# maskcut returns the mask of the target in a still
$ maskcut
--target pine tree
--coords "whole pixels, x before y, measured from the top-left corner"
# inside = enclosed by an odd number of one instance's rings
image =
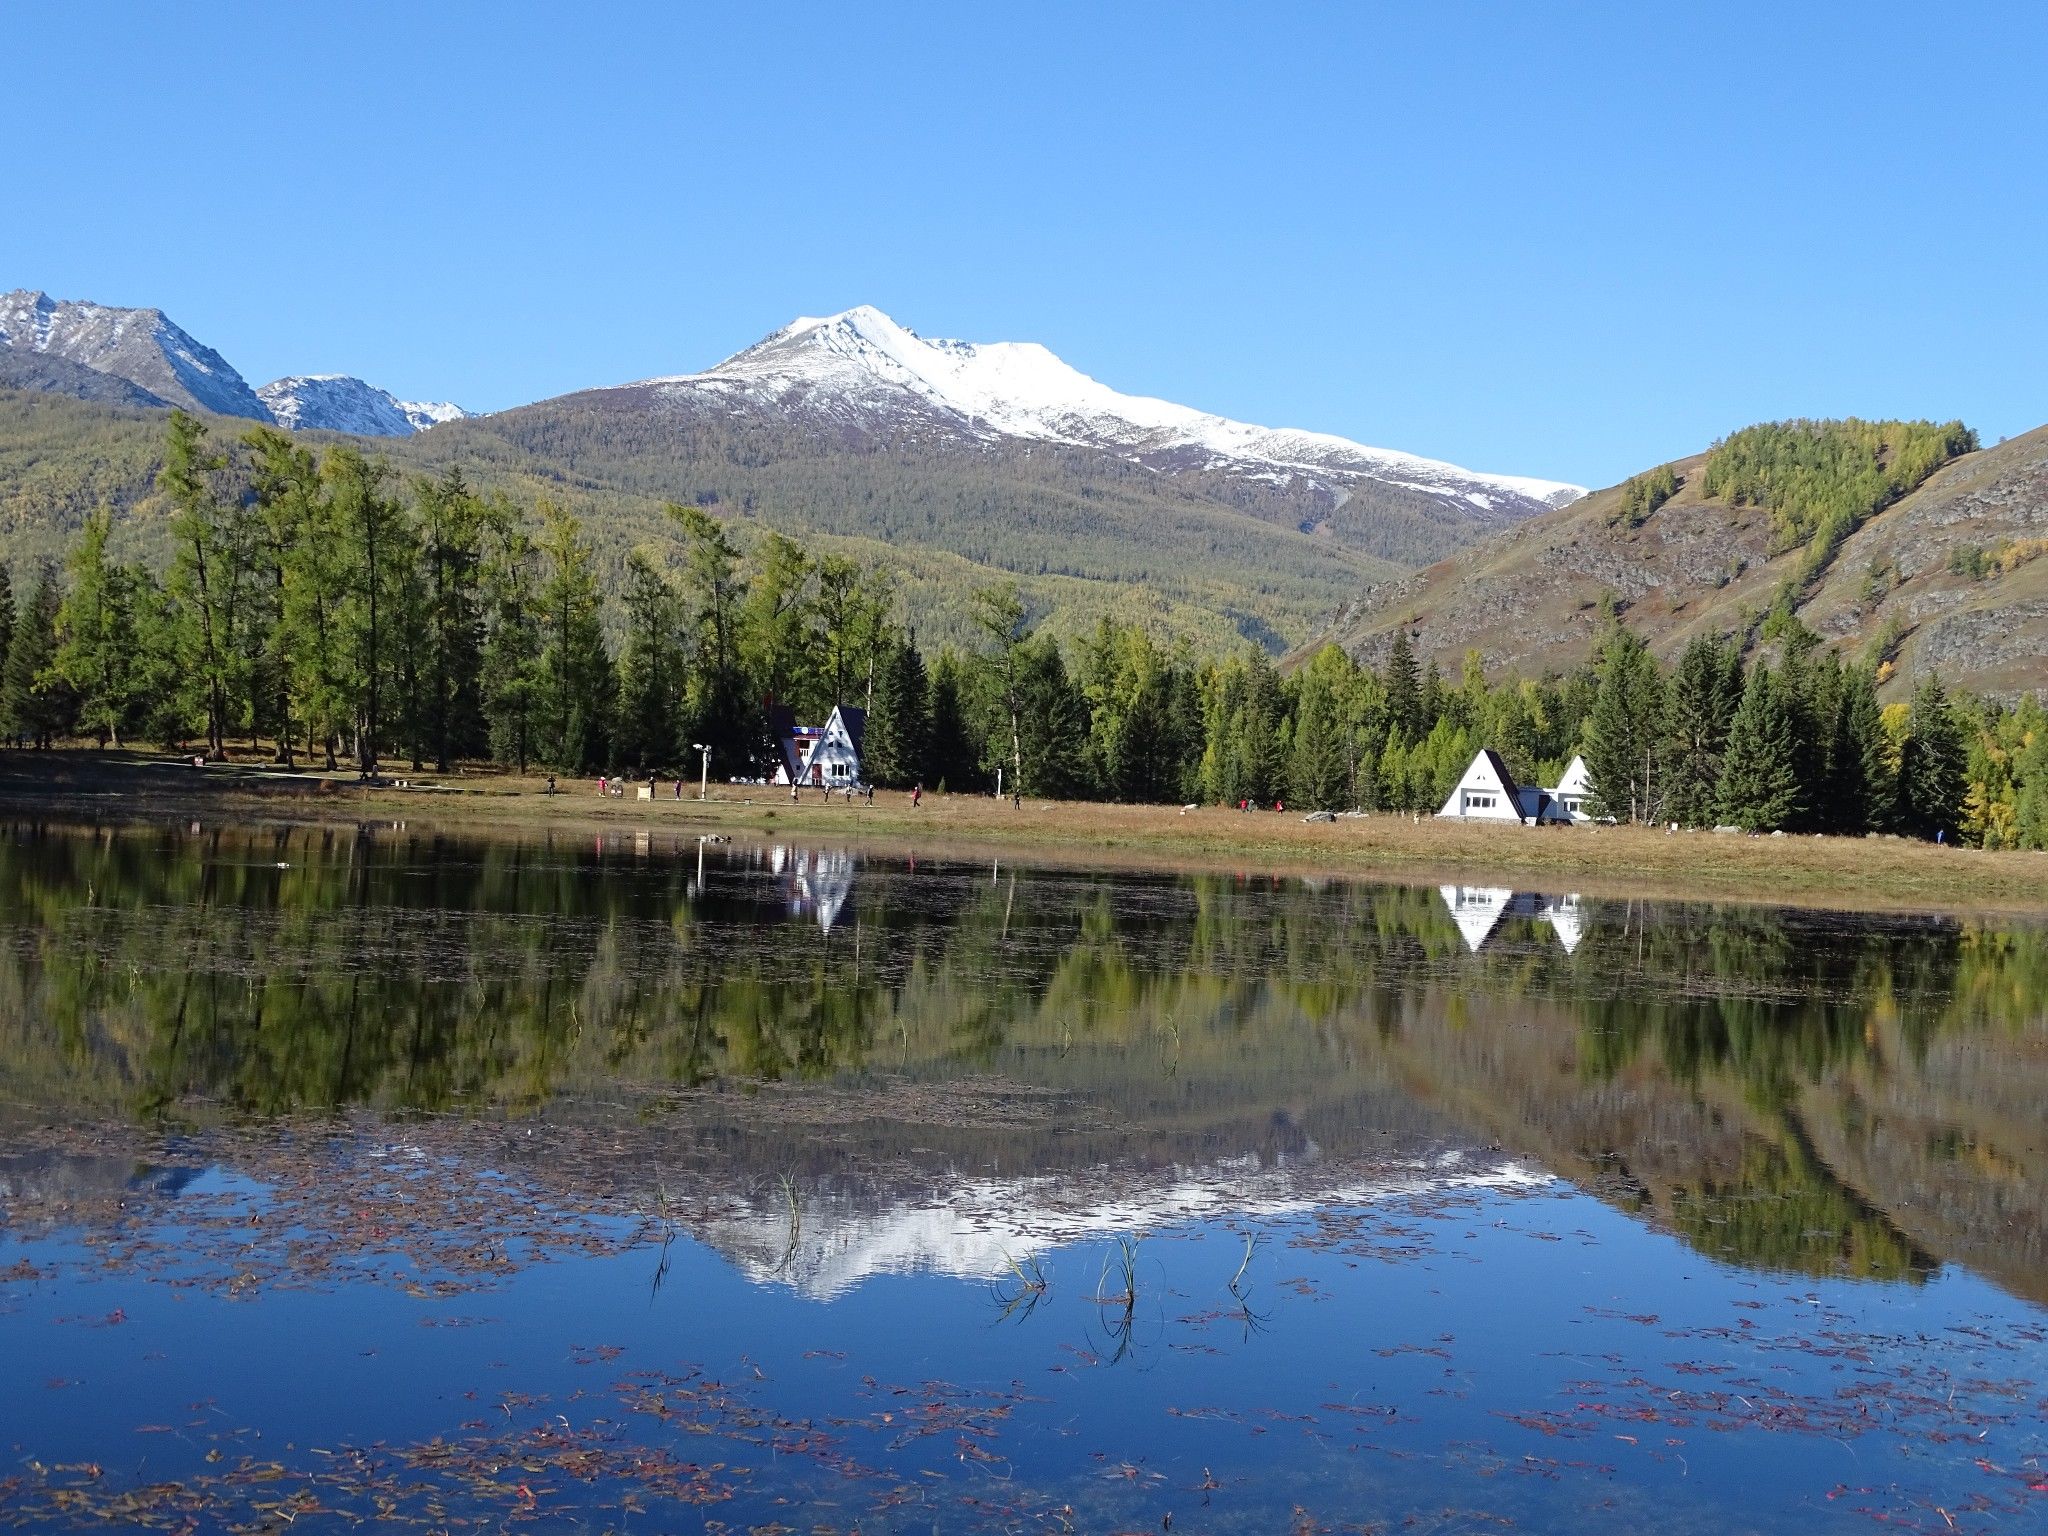
[[[702,509],[671,504],[667,510],[687,539],[683,585],[686,598],[685,620],[693,644],[694,664],[690,671],[687,710],[691,740],[708,744],[716,761],[734,765],[731,772],[752,771],[766,763],[765,722],[744,673],[740,648],[740,614],[747,597],[747,584],[739,570],[739,551],[722,525]]]
[[[1421,694],[1418,669],[1405,627],[1398,628],[1391,644],[1383,678],[1387,729],[1390,737],[1397,736],[1405,743],[1412,743],[1423,734]]]
[[[1671,818],[1691,827],[1712,825],[1717,815],[1716,800],[1728,734],[1741,694],[1739,654],[1734,646],[1703,636],[1690,643],[1681,657],[1670,690],[1666,725],[1670,740],[1666,774],[1667,811]]]
[[[637,550],[628,556],[625,593],[626,631],[620,662],[619,750],[624,758],[650,769],[678,762],[682,756],[681,720],[685,685],[680,604],[671,586],[646,552]]]
[[[509,505],[497,500],[485,508],[481,592],[486,634],[480,666],[480,684],[489,725],[490,750],[497,761],[514,766],[521,774],[542,750],[537,717],[541,680],[541,638],[535,610],[535,552]]]
[[[61,601],[55,570],[45,562],[27,601],[20,605],[0,684],[0,729],[37,748],[48,748],[65,723],[64,699],[56,690],[50,668],[56,651],[56,622]]]
[[[913,635],[896,637],[880,670],[873,704],[868,714],[863,752],[865,774],[871,782],[891,788],[906,788],[924,781],[929,760],[932,723],[928,678]]]
[[[1248,656],[1242,699],[1232,731],[1235,781],[1241,796],[1256,806],[1269,805],[1284,794],[1286,787],[1287,750],[1282,737],[1285,709],[1280,679],[1269,658],[1261,651]]]
[[[481,702],[485,624],[482,575],[486,510],[454,466],[437,479],[420,478],[414,485],[425,588],[424,728],[437,771],[447,772],[455,759],[487,751],[488,740]]]
[[[592,552],[577,518],[551,502],[541,503],[541,576],[534,606],[541,644],[536,713],[543,756],[555,765],[571,771],[603,766],[610,750],[609,730],[615,677],[600,627],[600,595],[593,567]]]
[[[1349,664],[1339,649],[1330,645],[1319,652],[1301,672],[1289,778],[1291,799],[1305,810],[1338,810],[1349,808],[1351,793],[1349,764],[1345,748],[1341,692]]]
[[[1039,637],[1020,647],[1017,653],[1018,698],[1025,748],[1017,791],[1055,799],[1081,799],[1093,791],[1088,776],[1088,712],[1085,698],[1067,671],[1059,646],[1048,637]]]
[[[1617,819],[1650,822],[1661,820],[1667,787],[1664,760],[1666,749],[1665,704],[1663,678],[1640,638],[1617,624],[1604,645],[1599,662],[1600,680],[1586,728],[1585,758],[1599,807]]]
[[[984,750],[972,727],[962,665],[952,650],[942,651],[931,673],[930,742],[926,767],[928,786],[958,792],[972,792],[983,786],[979,766]]]
[[[1726,822],[1753,832],[1783,829],[1799,812],[1801,787],[1795,776],[1796,747],[1792,722],[1776,677],[1760,663],[1753,668],[1728,736],[1719,798],[1720,814]]]
[[[4,677],[6,660],[17,620],[17,615],[10,571],[4,563],[0,563],[0,677]]]
[[[1916,691],[1910,709],[1899,774],[1899,800],[1906,829],[1922,837],[1953,836],[1960,821],[1965,783],[1966,750],[1959,725],[1938,678],[1930,675]]]

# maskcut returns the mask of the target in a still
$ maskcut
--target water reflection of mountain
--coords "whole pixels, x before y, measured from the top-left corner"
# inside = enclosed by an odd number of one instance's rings
[[[1369,1165],[1272,1166],[1249,1158],[1205,1166],[1156,1169],[1097,1168],[1058,1174],[953,1178],[908,1186],[857,1177],[806,1185],[793,1204],[778,1193],[743,1200],[695,1228],[756,1283],[785,1285],[815,1299],[832,1299],[881,1274],[931,1273],[998,1282],[1053,1246],[1095,1238],[1108,1239],[1210,1218],[1272,1219],[1316,1210],[1446,1198],[1470,1191],[1524,1189],[1545,1184],[1548,1177],[1500,1155],[1450,1150],[1423,1157],[1388,1157]]]
[[[1338,883],[997,869],[649,837],[484,845],[369,829],[59,831],[22,826],[0,850],[0,1097],[89,1113],[261,1115],[342,1103],[434,1112],[484,1105],[515,1114],[689,1088],[669,1112],[701,1120],[727,1171],[803,1166],[822,1188],[856,1154],[953,1176],[1088,1178],[1091,1170],[1211,1168],[1308,1144],[1332,1164],[1374,1156],[1388,1131],[1528,1155],[1738,1263],[1906,1279],[1959,1259],[2030,1295],[2048,1295],[2042,1120],[2048,1087],[2048,942],[2039,928]],[[877,1086],[1006,1083],[1017,1093],[920,1119]],[[732,1091],[742,1081],[783,1083],[770,1095]]]
[[[1584,933],[1584,913],[1579,895],[1546,896],[1535,892],[1519,892],[1506,888],[1444,885],[1438,889],[1470,951],[1477,953],[1500,929],[1504,919],[1518,919],[1547,925],[1567,954],[1574,952]]]

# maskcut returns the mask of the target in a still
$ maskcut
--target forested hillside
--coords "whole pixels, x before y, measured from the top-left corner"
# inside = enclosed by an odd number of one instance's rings
[[[1406,628],[1419,654],[1455,667],[1469,648],[1494,673],[1563,671],[1589,657],[1609,619],[1620,614],[1661,659],[1672,660],[1694,639],[1731,636],[1764,649],[1806,631],[1843,656],[1878,668],[1887,698],[1903,696],[1914,678],[1936,670],[1948,684],[1995,692],[2048,691],[2048,520],[2048,427],[1984,450],[1960,423],[1785,422],[1737,431],[1708,453],[1669,463],[1556,512],[1543,514],[1467,553],[1361,597],[1342,612],[1327,636],[1366,657],[1383,655],[1394,631]]]
[[[1079,634],[1105,616],[1149,619],[1162,633],[1216,646],[1248,640],[1272,650],[1300,641],[1360,587],[1398,575],[1399,568],[1287,527],[1110,456],[1044,445],[992,449],[973,456],[786,440],[713,424],[662,432],[614,413],[565,413],[450,422],[412,439],[378,439],[363,446],[404,474],[458,465],[478,490],[503,490],[527,507],[546,495],[587,523],[602,585],[616,590],[635,546],[677,546],[661,507],[670,500],[704,506],[725,521],[743,548],[776,530],[863,562],[888,561],[925,635],[963,642],[971,630],[970,596],[976,585],[1009,576],[1059,633]],[[164,414],[0,389],[0,558],[16,565],[57,556],[96,506],[117,510],[114,549],[161,571],[171,552],[165,505],[151,485],[163,440]],[[223,436],[246,432],[247,423],[221,423]]]
[[[1847,664],[1794,618],[1747,658],[1742,637],[1696,637],[1669,671],[1616,616],[1604,620],[1598,656],[1561,678],[1489,680],[1474,654],[1453,683],[1395,632],[1383,670],[1367,669],[1332,645],[1285,678],[1256,646],[1201,652],[1129,614],[1068,642],[1042,624],[1012,581],[972,589],[970,644],[931,646],[889,565],[866,565],[770,531],[749,551],[703,508],[667,504],[671,547],[633,549],[617,584],[604,585],[586,527],[560,504],[476,492],[459,467],[404,479],[345,440],[317,449],[272,426],[224,440],[184,413],[172,415],[156,483],[171,555],[165,575],[116,553],[116,514],[92,512],[59,567],[41,561],[18,595],[0,580],[0,731],[41,747],[80,733],[114,745],[130,739],[354,766],[363,774],[492,759],[517,769],[678,774],[706,744],[724,776],[761,777],[780,763],[764,705],[779,700],[814,722],[842,703],[866,710],[864,774],[879,785],[991,786],[1052,798],[1432,812],[1480,746],[1497,748],[1524,782],[1551,784],[1570,754],[1585,754],[1598,809],[1620,820],[1761,831],[1896,832],[2004,847],[2048,846],[2048,714],[2030,697],[2017,709],[1920,682],[1910,705],[1879,706],[1877,666]]]

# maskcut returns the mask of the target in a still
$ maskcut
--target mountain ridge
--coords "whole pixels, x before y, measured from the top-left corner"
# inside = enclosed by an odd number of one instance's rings
[[[292,431],[319,430],[378,437],[404,437],[450,421],[468,418],[471,413],[452,403],[406,401],[353,375],[330,373],[286,376],[261,386],[256,392],[277,425]]]
[[[1577,500],[1585,488],[1557,481],[1487,473],[1314,431],[1255,426],[1152,397],[1125,395],[1075,369],[1039,343],[926,339],[869,305],[825,317],[802,317],[705,371],[638,380],[609,390],[640,393],[664,404],[741,411],[769,404],[851,430],[951,430],[971,439],[1034,441],[1111,452],[1165,475],[1227,474],[1308,491],[1337,513],[1367,483],[1453,503],[1476,520],[1503,522]],[[1308,517],[1300,527],[1310,532],[1325,520]]]
[[[171,406],[263,421],[270,416],[243,378],[220,354],[202,344],[155,308],[119,308],[86,301],[58,300],[39,290],[19,289],[0,295],[0,342],[13,350],[51,356],[125,380]]]
[[[129,308],[53,298],[41,290],[17,289],[0,296],[0,387],[47,391],[107,404],[187,410],[276,424],[290,430],[324,430],[379,437],[405,436],[471,414],[450,403],[404,401],[349,374],[288,375],[257,390],[217,352],[199,342],[156,308]]]
[[[1808,587],[1800,582],[1811,554],[1806,545],[1785,546],[1768,510],[1706,494],[1706,452],[1670,461],[1675,491],[1645,513],[1629,504],[1633,481],[1605,489],[1351,600],[1312,646],[1331,641],[1364,660],[1383,657],[1397,628],[1408,633],[1418,658],[1455,673],[1471,650],[1491,676],[1565,671],[1591,656],[1611,610],[1669,661],[1695,636],[1750,632],[1796,588],[1790,612],[1827,644],[1884,668],[1887,679],[1938,671],[1946,682],[1993,693],[2048,692],[2048,557],[2048,489],[2048,426],[2001,443],[1957,456],[1851,531]]]

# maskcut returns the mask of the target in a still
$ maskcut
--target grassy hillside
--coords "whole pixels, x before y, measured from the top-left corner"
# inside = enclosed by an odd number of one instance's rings
[[[933,640],[965,637],[968,593],[1000,575],[1014,575],[1057,630],[1089,629],[1100,615],[1154,618],[1164,632],[1215,645],[1250,639],[1272,648],[1298,642],[1358,587],[1399,575],[1399,567],[1183,490],[1146,470],[1101,456],[1041,448],[970,456],[923,450],[861,450],[708,426],[656,434],[643,422],[554,410],[448,424],[418,438],[368,441],[365,446],[406,472],[459,464],[474,483],[529,502],[548,495],[585,518],[612,579],[635,544],[669,540],[664,501],[696,502],[735,522],[742,540],[771,527],[901,573],[907,610]],[[0,389],[0,556],[16,564],[59,554],[88,512],[104,501],[125,512],[119,543],[151,559],[165,558],[168,532],[152,484],[165,415]],[[220,436],[239,434],[246,423],[221,421]]]
[[[1774,610],[1794,616],[1847,654],[1892,662],[1887,675],[1898,680],[1932,667],[1949,683],[1995,692],[2048,691],[2048,548],[2048,427],[1935,467],[1904,462],[1926,444],[1881,445],[1831,484],[1848,485],[1876,511],[1847,513],[1818,494],[1771,494],[1750,472],[1730,473],[1728,454],[1710,474],[1711,453],[1682,459],[1560,510],[1539,516],[1467,552],[1366,594],[1341,612],[1328,635],[1358,655],[1380,656],[1397,626],[1408,626],[1419,654],[1454,672],[1466,650],[1476,648],[1490,671],[1537,673],[1571,667],[1587,657],[1607,609],[1619,611],[1660,657],[1672,658],[1697,634],[1745,633],[1767,640]],[[1724,446],[1754,447],[1739,433]]]

